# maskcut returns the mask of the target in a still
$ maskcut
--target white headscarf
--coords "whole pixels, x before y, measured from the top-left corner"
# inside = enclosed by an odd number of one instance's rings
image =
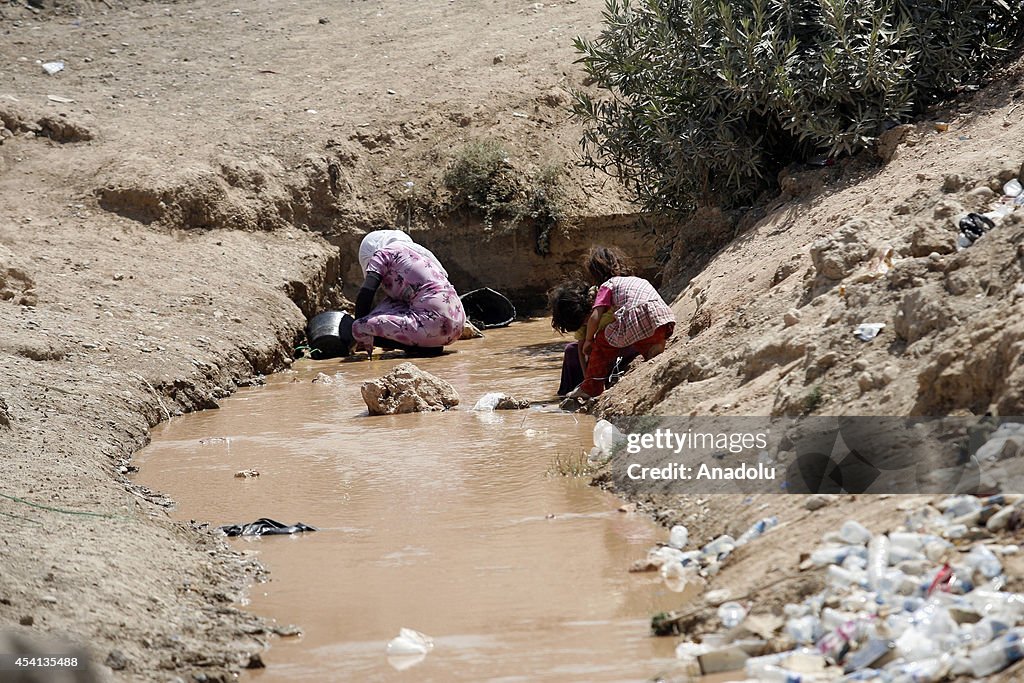
[[[358,259],[364,276],[366,275],[368,263],[376,252],[392,244],[400,243],[430,259],[439,271],[447,278],[447,273],[432,252],[421,245],[415,243],[407,233],[397,230],[377,230],[365,235],[360,245],[358,253]]]

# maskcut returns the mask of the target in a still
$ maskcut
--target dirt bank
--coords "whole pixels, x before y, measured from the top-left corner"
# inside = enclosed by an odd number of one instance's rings
[[[822,170],[797,169],[782,179],[785,195],[758,220],[673,226],[675,245],[661,245],[613,183],[574,167],[572,151],[579,132],[565,114],[565,87],[585,85],[573,65],[572,36],[597,31],[600,10],[589,3],[542,4],[493,0],[477,3],[306,3],[302,7],[260,0],[241,6],[220,2],[65,4],[57,14],[4,5],[0,23],[0,348],[0,494],[6,527],[0,559],[0,624],[28,633],[64,633],[91,646],[106,675],[131,680],[224,679],[266,635],[231,604],[256,569],[206,536],[166,521],[161,498],[130,487],[124,477],[150,426],[180,411],[208,408],[252,375],[282,367],[305,317],[328,297],[336,274],[352,286],[351,246],[366,229],[406,225],[440,253],[463,288],[495,282],[530,300],[564,272],[590,240],[614,236],[652,269],[671,253],[667,291],[683,291],[674,304],[681,332],[667,354],[631,373],[602,406],[612,413],[911,413],[1019,410],[1019,222],[1014,216],[963,254],[952,253],[952,215],[991,203],[994,188],[1024,159],[1018,68],[953,111],[916,125],[885,168],[861,159]],[[553,165],[562,169],[570,235],[552,237],[552,255],[538,255],[534,225],[490,238],[477,217],[455,207],[443,173],[466,142],[498,139],[521,178]],[[770,506],[789,522],[794,546],[810,546],[825,524],[853,512],[869,521],[890,515],[897,501],[856,499],[810,516],[794,498],[749,502],[724,498],[642,501],[662,521],[683,520],[705,537],[744,526]],[[755,556],[751,546],[718,579],[741,586],[783,559],[783,547]],[[884,335],[868,344],[851,338],[853,324],[886,321]],[[739,238],[715,256],[697,238],[708,231]],[[886,245],[894,248],[888,273],[864,272]],[[65,70],[48,77],[40,62],[63,61]]]
[[[652,268],[655,264],[650,232],[607,180],[582,173],[570,162],[578,131],[566,120],[564,87],[578,83],[569,40],[596,27],[600,13],[582,3],[549,6],[509,2],[374,5],[321,2],[286,7],[269,0],[239,6],[222,2],[43,3],[41,12],[11,3],[0,9],[0,291],[0,494],[0,509],[7,529],[0,554],[0,627],[28,634],[56,634],[89,646],[105,677],[126,680],[226,680],[269,635],[233,605],[259,568],[203,533],[167,521],[164,497],[129,485],[131,454],[146,442],[151,425],[185,411],[209,408],[252,376],[282,368],[309,312],[341,296],[336,277],[351,274],[352,245],[366,229],[403,225],[416,230],[452,224],[452,233],[429,242],[452,267],[460,287],[527,283],[518,298],[535,299],[586,247],[573,232],[552,235],[552,256],[538,255],[534,227],[525,224],[489,243],[475,215],[454,209],[442,174],[458,149],[471,140],[498,139],[523,179],[541,167],[560,167],[568,224],[614,233],[629,228],[629,246]],[[488,277],[498,259],[466,259],[467,252],[507,255],[513,243],[520,263]],[[61,60],[65,69],[47,76],[40,63]]]
[[[1024,211],[1018,208],[972,246],[957,250],[957,222],[967,211],[988,211],[999,204],[1004,183],[1019,176],[1024,159],[1023,62],[1017,62],[996,76],[994,83],[913,125],[896,131],[888,141],[896,155],[887,165],[865,155],[823,169],[793,168],[781,174],[782,196],[757,213],[747,215],[736,239],[710,257],[689,241],[677,243],[666,279],[680,327],[666,353],[631,372],[601,400],[598,411],[605,415],[962,415],[1022,416],[1021,365]],[[742,549],[708,584],[749,601],[757,613],[769,613],[820,590],[824,582],[821,571],[799,571],[800,558],[816,548],[824,531],[838,528],[845,519],[858,519],[876,532],[894,530],[911,508],[908,496],[844,496],[808,505],[807,496],[787,495],[676,497],[637,494],[635,501],[665,524],[685,523],[695,544],[703,544],[721,533],[740,534],[761,517],[777,514],[784,529]],[[713,608],[681,605],[689,635],[718,627]],[[718,233],[732,225],[727,217],[703,215],[685,228],[696,233],[703,224]],[[879,337],[865,342],[852,335],[859,323],[885,323]],[[1019,543],[1020,531],[1003,534],[998,542]],[[1005,681],[1020,678],[1019,665],[1002,674]]]

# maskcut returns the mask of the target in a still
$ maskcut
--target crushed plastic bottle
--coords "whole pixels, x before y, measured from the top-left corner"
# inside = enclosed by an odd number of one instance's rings
[[[755,523],[746,531],[735,540],[735,546],[738,547],[745,545],[756,538],[762,535],[767,531],[778,525],[779,521],[776,516],[772,516],[761,519]]]
[[[846,520],[840,530],[840,536],[845,543],[852,545],[866,545],[872,536],[871,532],[864,526],[855,520]]]
[[[654,567],[660,568],[667,563],[674,562],[680,564],[683,558],[683,553],[678,549],[666,546],[651,549],[648,553],[647,562]]]
[[[1024,648],[1021,641],[1024,629],[1015,628],[999,637],[990,643],[972,652],[969,656],[971,674],[976,677],[984,677],[1003,670],[1012,664],[1024,658]]]
[[[785,633],[791,637],[799,645],[806,645],[815,643],[821,637],[822,633],[821,622],[815,615],[806,615],[804,616],[790,618],[785,625]]]
[[[493,411],[499,402],[504,396],[504,394],[500,392],[490,392],[483,395],[476,403],[473,408],[473,411],[484,412]]]
[[[1003,571],[1001,563],[997,556],[988,548],[982,545],[976,545],[966,557],[966,564],[987,578],[991,579],[1002,574]]]
[[[602,419],[595,424],[593,431],[593,437],[594,447],[599,450],[604,457],[610,457],[618,445],[625,442],[625,437],[619,429],[609,421]]]
[[[693,583],[700,580],[697,570],[692,566],[685,566],[680,562],[667,562],[660,567],[660,574],[664,584],[670,591],[679,593],[684,591]]]
[[[407,628],[402,627],[399,634],[400,635],[388,642],[386,651],[388,656],[421,655],[429,653],[434,647],[433,639],[420,632]]]
[[[990,642],[1008,631],[1009,626],[1006,622],[996,618],[990,617],[986,617],[972,625],[966,625],[965,630],[969,638],[970,645],[975,648],[982,646]]]
[[[747,614],[747,609],[737,602],[726,602],[718,607],[717,615],[725,628],[730,629],[735,627],[742,623],[746,618]]]
[[[975,496],[967,495],[951,496],[939,502],[936,507],[948,518],[955,518],[973,512],[980,510],[983,506],[982,502]]]
[[[736,546],[735,540],[729,535],[721,535],[710,542],[702,548],[702,553],[706,556],[721,559],[726,556],[734,550]]]
[[[814,565],[820,567],[832,564],[843,564],[846,559],[852,555],[857,555],[866,558],[866,550],[862,547],[848,546],[837,546],[821,548],[816,549],[811,553],[810,560]]]
[[[668,545],[673,548],[678,549],[684,548],[688,542],[688,528],[682,525],[676,525],[671,528],[669,538]]]
[[[826,572],[826,580],[829,586],[836,588],[847,588],[854,586],[867,587],[868,583],[866,573],[860,570],[852,569],[848,569],[838,565],[828,565]]]

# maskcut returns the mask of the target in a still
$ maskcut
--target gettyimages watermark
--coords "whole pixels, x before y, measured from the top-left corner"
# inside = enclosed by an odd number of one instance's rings
[[[825,417],[779,418],[728,416],[682,417],[644,416],[612,420],[615,429],[605,434],[605,451],[611,455],[612,476],[619,487],[636,492],[667,493],[786,493],[923,494],[1024,492],[1024,417]]]

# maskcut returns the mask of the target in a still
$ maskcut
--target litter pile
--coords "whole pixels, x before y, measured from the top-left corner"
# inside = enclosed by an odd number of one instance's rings
[[[688,529],[682,525],[672,526],[668,544],[652,549],[646,558],[634,564],[631,571],[659,571],[666,586],[674,592],[683,592],[696,586],[703,588],[706,584],[706,579],[717,574],[731,553],[778,525],[778,517],[773,516],[760,519],[736,539],[724,533],[699,549],[688,551],[683,550],[688,542]]]
[[[1024,189],[1017,178],[1012,178],[1003,185],[1003,195],[991,206],[989,211],[984,213],[969,213],[963,216],[958,216],[956,220],[959,233],[957,244],[959,250],[970,246],[986,232],[994,228],[1000,220],[1012,212],[1018,207],[1024,205]]]
[[[903,525],[887,534],[874,534],[855,520],[847,520],[839,530],[825,534],[822,545],[801,563],[801,569],[825,568],[825,589],[799,603],[786,604],[782,614],[748,614],[748,607],[708,592],[703,602],[717,608],[722,631],[679,644],[676,654],[691,675],[742,669],[751,680],[793,683],[828,681],[933,682],[962,676],[985,677],[1003,670],[1024,657],[1024,594],[1006,591],[1005,559],[1019,553],[1019,546],[994,543],[993,533],[1019,527],[1024,519],[1024,495],[973,496],[954,495],[908,512]],[[647,562],[657,562],[670,587],[711,574],[733,548],[763,533],[764,519],[737,540],[722,535],[698,551],[685,552],[685,528],[673,527],[668,546],[653,550]],[[662,632],[671,615],[658,615],[652,625]]]

